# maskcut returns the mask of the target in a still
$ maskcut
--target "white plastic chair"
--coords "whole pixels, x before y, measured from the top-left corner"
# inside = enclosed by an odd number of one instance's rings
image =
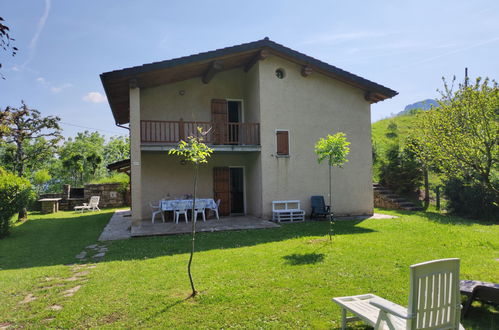
[[[174,209],[174,215],[176,224],[178,224],[178,222],[180,215],[184,215],[186,224],[188,222],[187,209],[187,207],[185,203],[181,202],[176,202],[178,203],[172,203],[172,205]]]
[[[218,221],[219,219],[219,212],[218,212],[221,201],[221,199],[218,199],[216,203],[216,208],[210,209],[213,213],[215,213],[216,218],[217,218]]]
[[[100,196],[93,196],[90,198],[89,205],[88,203],[89,208],[93,211],[97,210],[100,211],[99,207],[98,206],[100,200]]]
[[[165,222],[165,220],[163,212],[161,208],[161,206],[159,202],[158,205],[154,205],[150,202],[149,201],[150,208],[151,206],[152,214],[152,220],[151,218],[153,225],[155,220],[156,215],[161,214],[161,219],[162,217],[163,222]]]
[[[99,207],[98,206],[100,200],[100,196],[91,196],[91,197],[88,204],[87,203],[83,203],[83,205],[74,207],[75,212],[76,211],[80,210],[83,214],[84,210],[89,210],[93,211],[97,210],[100,211]]]
[[[195,209],[194,212],[193,217],[193,221],[197,221],[197,218],[198,214],[202,214],[202,218],[203,222],[206,222],[206,218],[205,213],[206,206],[204,202],[198,201],[196,201]]]
[[[425,262],[410,266],[410,290],[408,307],[406,308],[372,294],[333,298],[333,301],[342,306],[342,329],[346,329],[347,321],[360,319],[377,329],[464,329],[460,323],[460,316],[461,310],[459,284],[459,259],[453,258]],[[358,316],[346,318],[347,311]]]

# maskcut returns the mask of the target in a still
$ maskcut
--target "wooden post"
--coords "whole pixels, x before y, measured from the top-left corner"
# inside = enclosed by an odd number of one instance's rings
[[[185,140],[184,123],[183,118],[180,118],[179,125],[179,140]]]

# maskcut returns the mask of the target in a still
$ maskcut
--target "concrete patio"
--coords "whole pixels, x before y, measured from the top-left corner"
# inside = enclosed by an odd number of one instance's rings
[[[202,232],[230,231],[235,230],[260,229],[275,228],[280,227],[278,224],[251,216],[229,216],[227,217],[221,217],[220,220],[214,219],[209,219],[205,222],[198,220],[196,224],[196,232]],[[191,232],[192,224],[191,222],[186,223],[184,221],[177,224],[171,221],[171,220],[164,223],[160,220],[152,224],[150,220],[143,220],[139,226],[132,226],[131,231],[131,237],[138,237],[147,236],[166,235],[185,234]]]
[[[167,220],[164,224],[159,218],[153,225],[149,219],[143,220],[139,226],[132,226],[130,210],[117,210],[114,214],[100,236],[98,241],[106,241],[128,239],[131,237],[138,237],[168,235],[185,234],[191,232],[191,222],[186,223],[183,221],[176,224],[171,220]],[[251,216],[229,216],[227,217],[222,217],[218,220],[211,218],[205,222],[198,220],[196,227],[196,232],[208,232],[275,228],[280,227],[277,223]],[[335,218],[335,221],[345,221],[375,219],[385,219],[396,218],[396,216],[375,213],[373,216],[363,216],[343,217]]]

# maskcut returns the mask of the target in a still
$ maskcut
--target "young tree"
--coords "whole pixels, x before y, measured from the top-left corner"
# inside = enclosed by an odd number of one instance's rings
[[[332,240],[333,215],[332,198],[332,189],[331,170],[333,166],[342,167],[348,160],[346,157],[350,150],[349,146],[351,142],[348,142],[344,133],[340,132],[333,135],[329,135],[325,138],[322,138],[318,140],[315,146],[315,152],[318,157],[318,164],[325,160],[328,162],[329,168],[329,203],[331,210],[329,216],[330,225],[329,236],[330,240]]]
[[[2,138],[5,143],[14,145],[14,169],[19,177],[24,177],[26,165],[29,157],[25,150],[26,145],[37,139],[45,138],[45,144],[39,146],[38,152],[42,152],[55,146],[61,138],[61,130],[59,126],[60,118],[51,116],[43,117],[39,111],[35,109],[30,109],[22,100],[22,104],[20,108],[7,107],[4,109],[0,109],[0,112],[5,119],[4,124],[7,128]],[[27,213],[24,207],[19,214],[20,219],[25,218]]]
[[[478,78],[474,84],[465,83],[459,85],[458,90],[454,92],[444,79],[444,91],[440,91],[442,97],[438,100],[439,106],[429,111],[421,113],[418,117],[417,145],[416,151],[420,159],[425,159],[433,166],[439,169],[448,178],[461,178],[468,177],[484,187],[496,196],[495,200],[499,203],[499,184],[493,179],[499,174],[499,87],[496,81]]]
[[[198,169],[200,164],[207,163],[210,156],[213,150],[203,143],[204,137],[208,132],[203,132],[202,127],[197,128],[199,134],[196,136],[189,136],[186,142],[182,140],[180,141],[177,149],[170,149],[169,154],[180,156],[189,163],[193,165],[194,174],[193,193],[192,216],[192,225],[191,232],[192,240],[190,256],[188,264],[188,274],[191,286],[192,292],[190,297],[195,297],[198,292],[196,291],[193,280],[191,271],[191,267],[195,246],[195,222],[194,215],[196,199],[198,174]]]

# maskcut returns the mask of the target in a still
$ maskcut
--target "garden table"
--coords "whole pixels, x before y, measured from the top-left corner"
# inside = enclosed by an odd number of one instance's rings
[[[160,206],[162,211],[173,211],[178,204],[178,203],[182,203],[185,205],[186,209],[191,209],[192,207],[193,200],[191,199],[181,199],[179,200],[161,200],[160,202]],[[203,199],[196,199],[196,208],[200,208],[215,209],[217,208],[217,204],[215,203],[214,199],[210,198],[207,198]]]
[[[38,200],[38,202],[41,202],[41,213],[47,214],[48,213],[55,213],[59,211],[59,201],[63,198],[43,198]]]

